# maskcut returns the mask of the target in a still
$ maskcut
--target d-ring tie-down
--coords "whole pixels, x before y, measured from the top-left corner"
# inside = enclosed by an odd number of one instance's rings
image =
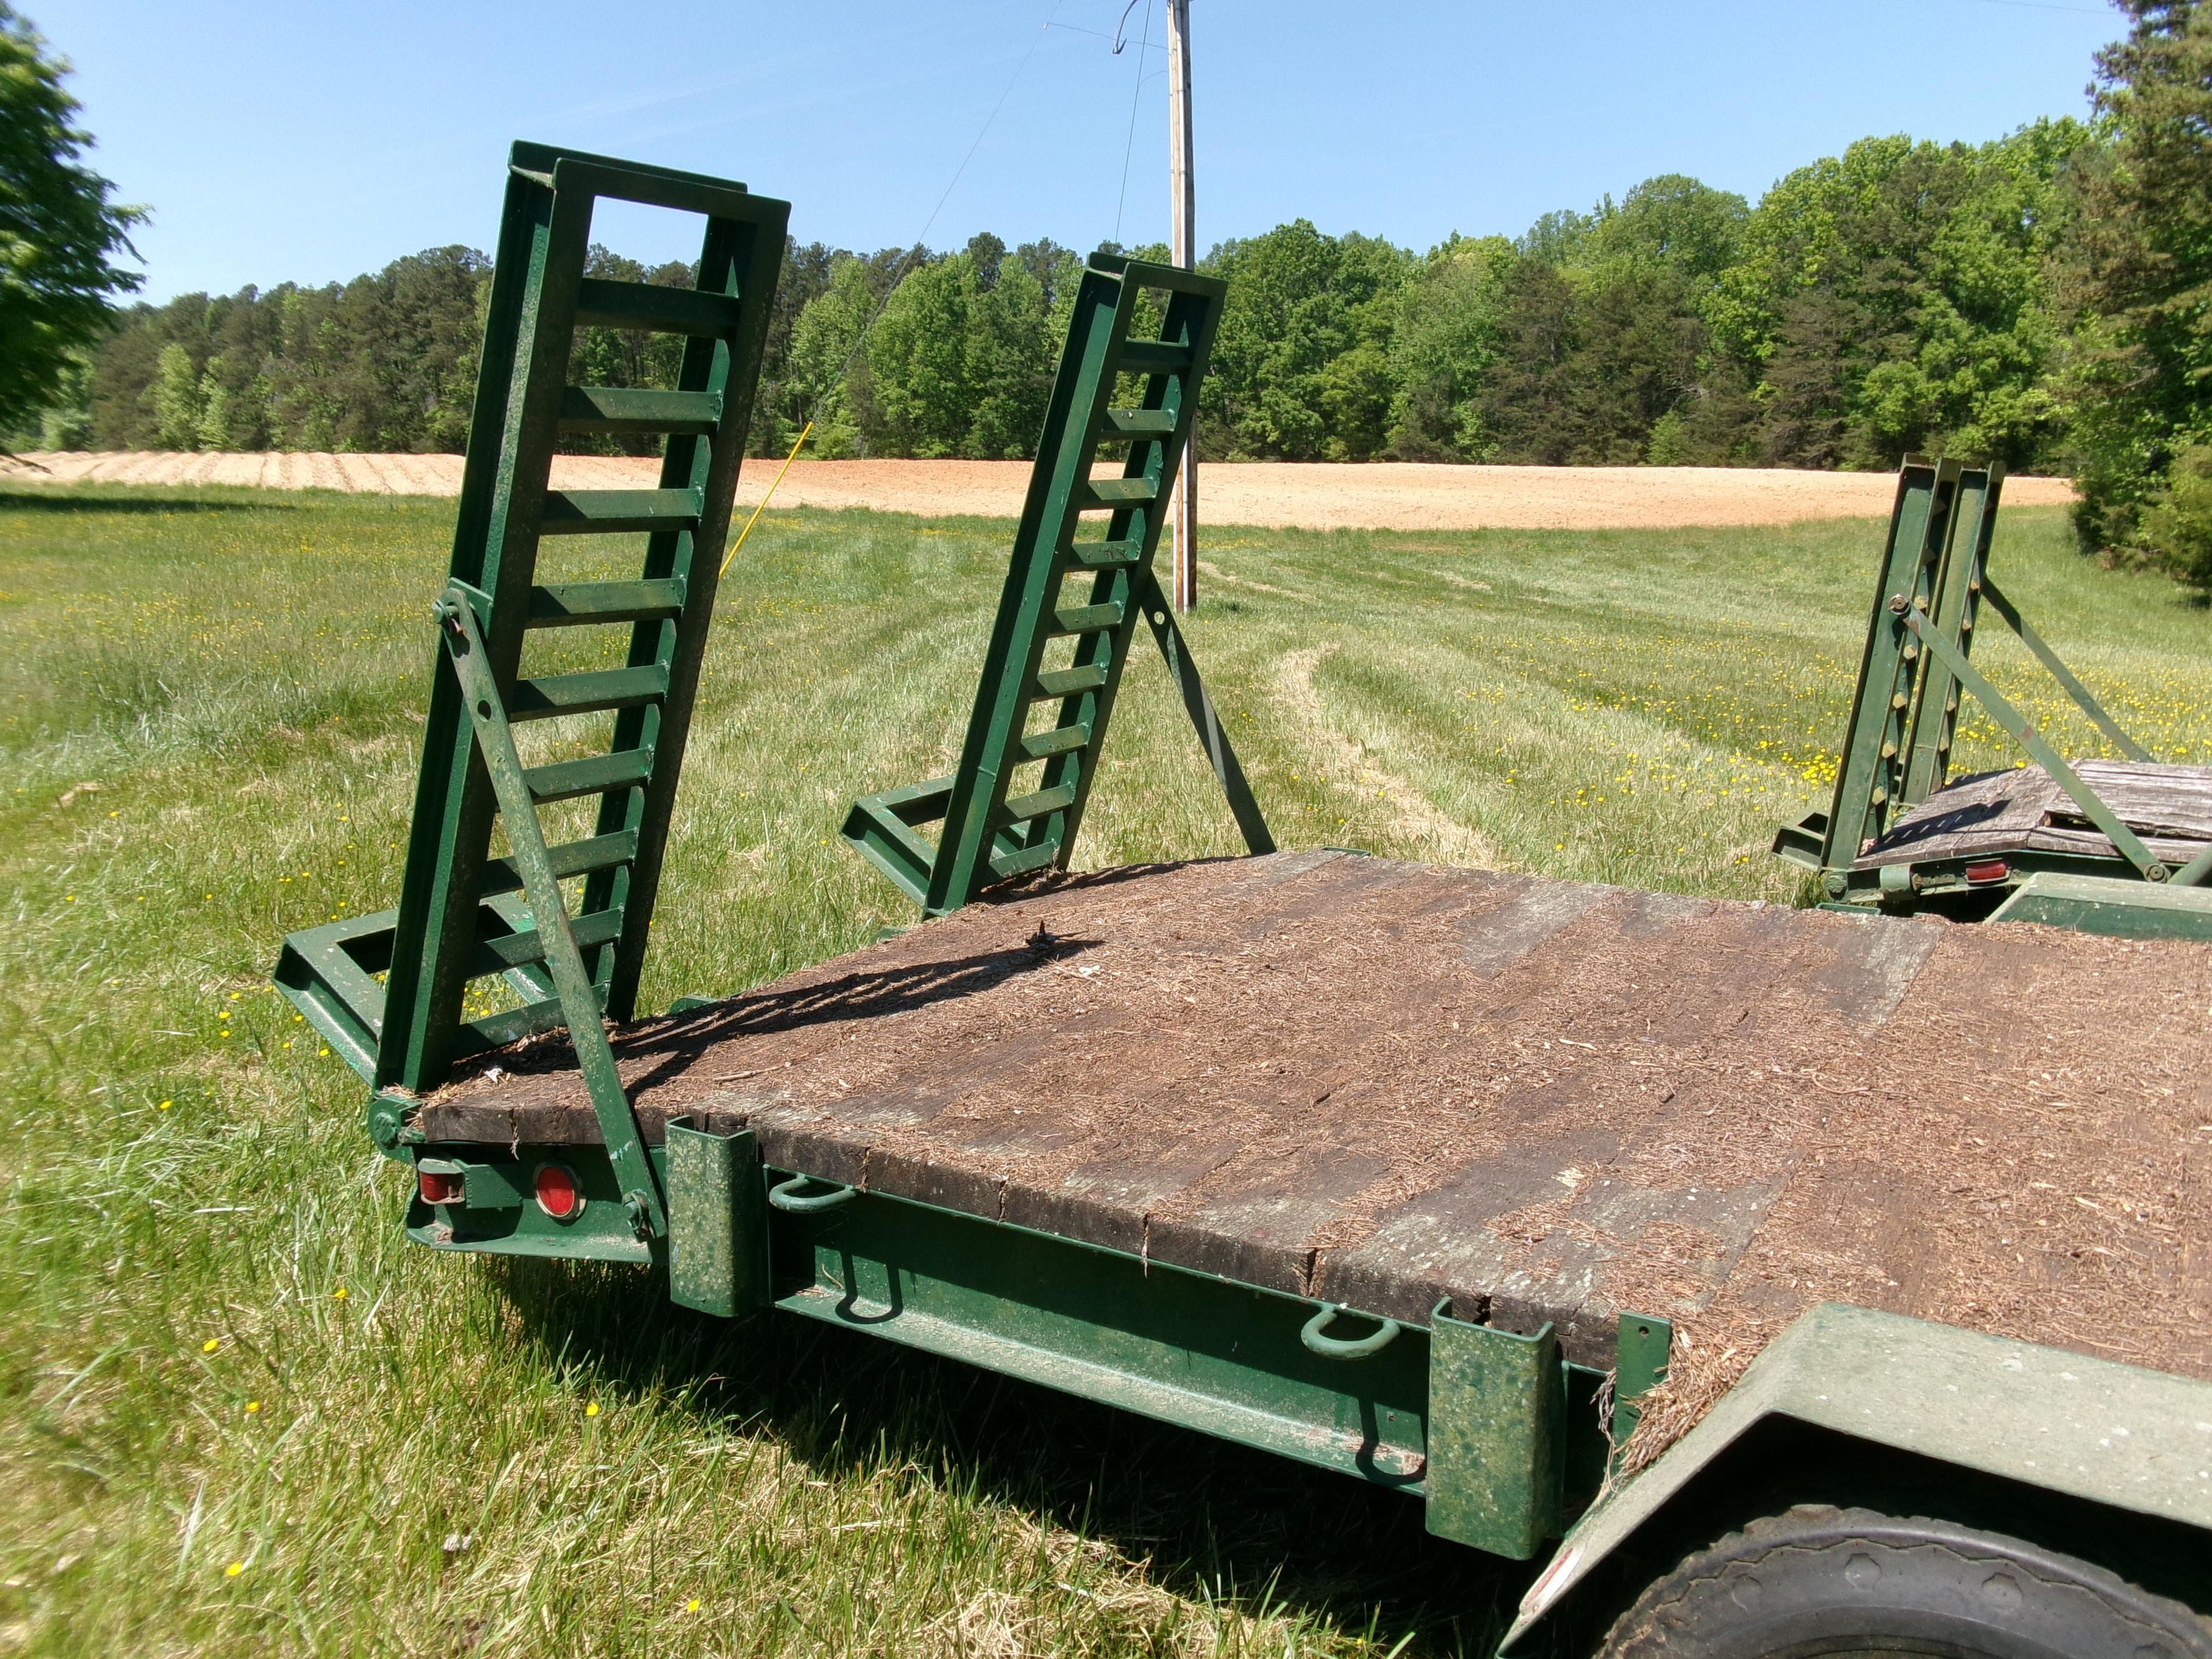
[[[827,1191],[805,1195],[799,1191],[816,1178],[800,1174],[769,1189],[769,1200],[772,1206],[785,1212],[803,1213],[825,1211],[846,1203],[858,1195],[858,1189],[849,1186],[830,1186]]]
[[[1304,1346],[1316,1355],[1331,1359],[1352,1360],[1368,1358],[1385,1348],[1400,1333],[1401,1327],[1395,1320],[1380,1319],[1378,1328],[1369,1335],[1355,1340],[1334,1339],[1322,1334],[1326,1327],[1344,1310],[1340,1304],[1325,1304],[1304,1325],[1299,1336]]]

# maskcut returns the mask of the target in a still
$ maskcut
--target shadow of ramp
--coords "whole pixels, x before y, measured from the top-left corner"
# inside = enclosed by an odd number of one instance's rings
[[[82,492],[71,483],[58,481],[55,484],[35,490],[0,491],[0,511],[67,514],[166,514],[176,513],[287,513],[298,510],[295,503],[279,501],[264,501],[210,500],[190,496],[110,496]]]
[[[1334,1474],[874,1339],[776,1312],[726,1322],[674,1307],[633,1267],[486,1256],[476,1262],[529,1343],[600,1391],[690,1419],[685,1438],[712,1425],[772,1439],[817,1480],[864,1479],[901,1469],[945,1492],[957,1490],[1107,1546],[1126,1564],[1148,1564],[1149,1581],[1184,1601],[1298,1611],[1402,1658],[1490,1656],[1541,1563],[1506,1563],[1428,1535],[1419,1502]]]

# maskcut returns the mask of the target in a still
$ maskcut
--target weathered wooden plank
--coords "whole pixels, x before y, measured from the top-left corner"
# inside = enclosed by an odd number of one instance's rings
[[[2118,857],[2106,836],[2090,828],[2075,803],[2039,768],[2026,767],[1966,777],[1938,792],[1901,819],[1856,861],[1861,869],[1911,860],[2000,854],[2017,848]],[[2075,763],[2077,774],[2164,861],[2186,863],[2212,836],[2212,768],[2093,760]]]

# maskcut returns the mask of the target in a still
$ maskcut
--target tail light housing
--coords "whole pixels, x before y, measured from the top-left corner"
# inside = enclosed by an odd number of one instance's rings
[[[2004,881],[2011,874],[2008,862],[2001,859],[1970,862],[1965,867],[1964,875],[1969,884],[1980,884]]]
[[[583,1211],[586,1201],[574,1171],[559,1163],[539,1165],[533,1178],[535,1198],[542,1212],[555,1221],[568,1222],[574,1220]]]
[[[457,1205],[465,1203],[465,1178],[459,1173],[422,1169],[418,1170],[418,1191],[422,1202],[430,1205]]]

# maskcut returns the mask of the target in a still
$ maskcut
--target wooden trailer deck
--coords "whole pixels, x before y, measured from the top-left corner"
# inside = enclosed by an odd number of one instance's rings
[[[1961,777],[1906,813],[1855,862],[1857,868],[1942,858],[1996,856],[2027,850],[2114,859],[2120,856],[2108,838],[2092,825],[2064,789],[2040,766],[2027,766]],[[2072,763],[2078,775],[2145,844],[2153,854],[2176,869],[2186,865],[2212,840],[2212,767],[2087,759]]]
[[[1673,1394],[1692,1416],[1790,1318],[1832,1297],[2212,1378],[2212,945],[2111,939],[2031,927],[1867,920],[1316,851],[1066,877],[981,903],[723,1003],[625,1029],[615,1046],[649,1139],[681,1113],[749,1120],[769,1164],[1423,1323],[1441,1297],[1522,1332],[1554,1321],[1571,1359],[1609,1366],[1617,1310],[1670,1316],[1680,1328]],[[596,1143],[599,1134],[563,1037],[481,1058],[422,1110],[432,1142]]]

